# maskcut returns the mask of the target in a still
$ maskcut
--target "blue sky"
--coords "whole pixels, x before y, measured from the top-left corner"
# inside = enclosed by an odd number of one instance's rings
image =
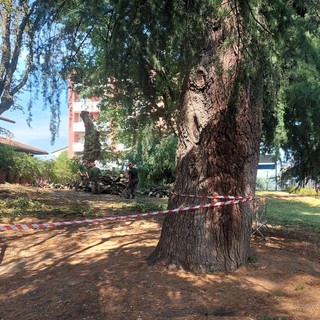
[[[15,121],[15,124],[4,121],[0,121],[0,126],[11,131],[13,135],[13,139],[22,143],[30,145],[34,147],[42,149],[50,153],[50,152],[67,146],[68,142],[68,109],[66,95],[66,93],[61,100],[61,118],[59,134],[54,144],[51,146],[51,133],[49,129],[50,123],[50,110],[43,110],[43,103],[41,98],[34,102],[32,112],[33,116],[31,125],[31,129],[27,124],[28,112],[24,112],[23,110],[9,110],[2,114],[2,116]],[[27,109],[28,99],[24,99],[22,94],[22,98],[19,99],[19,103],[23,108]]]

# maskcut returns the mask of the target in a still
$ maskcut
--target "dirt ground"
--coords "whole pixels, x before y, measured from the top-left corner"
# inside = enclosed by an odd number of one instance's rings
[[[76,320],[80,319],[111,320],[173,320],[210,319],[233,320],[237,319],[286,320],[320,320],[320,276],[319,235],[311,230],[284,230],[270,225],[271,231],[266,230],[267,239],[252,238],[252,250],[248,264],[231,273],[218,273],[196,275],[182,271],[176,272],[147,265],[145,259],[155,248],[160,234],[161,222],[156,218],[127,221],[87,224],[46,229],[0,232],[0,320]],[[1,195],[7,197],[16,197],[20,194],[28,194],[30,198],[45,198],[56,206],[70,206],[81,199],[95,205],[96,210],[104,210],[106,215],[119,214],[119,209],[115,210],[114,203],[120,199],[110,195],[92,195],[81,192],[56,190],[52,191],[39,189],[18,187],[7,192],[0,186]],[[34,218],[25,217],[13,223],[79,219],[76,213],[65,216]],[[164,201],[160,199],[137,199],[143,201]],[[6,225],[7,221],[1,221],[0,225]]]

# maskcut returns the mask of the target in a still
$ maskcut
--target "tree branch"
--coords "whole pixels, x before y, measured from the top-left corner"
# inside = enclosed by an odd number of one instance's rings
[[[273,36],[274,34],[269,30],[256,18],[250,5],[248,1],[249,0],[246,0],[247,5],[249,9],[251,15],[256,22],[264,31]]]

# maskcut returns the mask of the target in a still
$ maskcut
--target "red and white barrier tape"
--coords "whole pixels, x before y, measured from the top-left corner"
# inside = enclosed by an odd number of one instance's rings
[[[217,200],[218,199],[243,199],[249,197],[247,196],[222,196],[218,195],[214,196],[205,196],[207,195],[200,196],[188,194],[182,194],[172,193],[173,196],[182,197],[194,198],[211,199]],[[273,196],[257,196],[253,198],[290,198],[309,197],[315,197],[318,195],[314,194],[309,194],[311,195],[293,195]]]
[[[319,195],[315,194],[312,194],[308,195],[292,195],[276,196],[257,196],[257,198],[295,198],[310,197],[316,197]]]
[[[182,194],[172,193],[173,196],[182,197],[194,198],[211,199],[217,200],[218,199],[226,199],[224,200],[233,199],[243,199],[249,197],[247,196],[218,196],[220,195],[212,196],[208,196],[206,195],[200,196],[188,194]]]
[[[169,214],[177,212],[187,211],[212,207],[231,205],[251,201],[254,197],[247,197],[242,199],[235,199],[223,202],[216,202],[186,207],[182,207],[174,209],[168,210],[137,214],[117,216],[113,217],[109,217],[90,219],[60,222],[38,223],[25,224],[11,225],[6,225],[0,226],[0,231],[18,231],[30,229],[39,229],[46,228],[63,226],[78,225],[82,224],[99,222],[114,221],[134,219],[149,217],[165,214]]]
[[[177,194],[173,193],[174,196],[189,197],[195,198],[212,199],[230,199],[226,201],[214,202],[207,204],[196,205],[187,207],[182,207],[174,209],[168,210],[145,213],[129,215],[125,215],[112,217],[89,219],[70,221],[58,222],[36,223],[23,224],[11,225],[0,225],[0,231],[18,231],[30,229],[38,229],[54,227],[85,224],[88,223],[93,223],[110,221],[114,221],[134,219],[149,217],[165,214],[169,214],[177,212],[187,211],[199,209],[229,205],[241,203],[253,200],[259,198],[287,198],[310,197],[314,197],[317,195],[297,195],[275,196],[258,196],[254,197],[246,196],[199,196],[187,194]]]

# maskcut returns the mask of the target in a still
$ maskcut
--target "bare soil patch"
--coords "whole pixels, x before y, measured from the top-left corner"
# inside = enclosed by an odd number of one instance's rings
[[[52,320],[104,319],[117,320],[171,320],[210,319],[233,320],[237,319],[250,320],[256,319],[269,320],[320,320],[320,277],[319,234],[311,230],[285,230],[271,225],[271,232],[266,230],[267,239],[252,238],[252,250],[248,264],[231,273],[193,274],[182,271],[176,272],[148,265],[145,260],[155,247],[159,238],[161,229],[161,219],[153,218],[130,221],[124,221],[36,230],[10,231],[0,233],[0,320],[41,320],[45,319]],[[95,211],[102,215],[125,214],[123,207],[116,204],[125,200],[109,195],[94,195],[68,190],[46,190],[16,186],[0,185],[0,199],[25,195],[36,201],[50,203],[56,208],[58,214],[17,218],[13,223],[55,221],[86,216],[85,211],[80,214],[69,212],[64,216],[63,212],[76,203],[93,205]],[[166,200],[153,198],[142,198],[137,200],[159,204]],[[1,220],[1,225],[11,222],[9,218]]]

